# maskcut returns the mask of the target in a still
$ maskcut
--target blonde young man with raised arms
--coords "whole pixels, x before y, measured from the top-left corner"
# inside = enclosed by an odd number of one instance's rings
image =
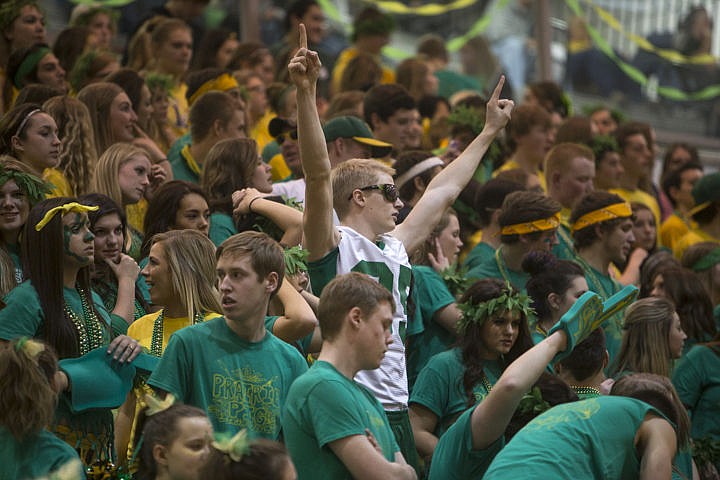
[[[309,252],[311,279],[317,295],[335,275],[355,271],[367,273],[392,292],[396,305],[392,328],[393,342],[378,369],[360,372],[355,379],[370,390],[383,406],[402,451],[409,463],[413,464],[411,454],[417,459],[407,412],[408,390],[405,362],[404,335],[407,318],[405,308],[411,277],[409,257],[422,243],[470,179],[494,137],[507,123],[514,105],[511,100],[498,99],[505,79],[500,80],[487,105],[487,118],[484,129],[459,157],[442,171],[430,182],[425,193],[405,221],[396,227],[395,220],[402,205],[392,178],[392,170],[373,160],[349,160],[332,170],[316,106],[316,86],[320,65],[317,53],[308,50],[303,26],[300,26],[301,48],[289,64],[290,78],[297,87],[299,141],[304,173],[307,182],[304,221],[304,246]],[[342,226],[335,228],[332,219],[333,206]]]

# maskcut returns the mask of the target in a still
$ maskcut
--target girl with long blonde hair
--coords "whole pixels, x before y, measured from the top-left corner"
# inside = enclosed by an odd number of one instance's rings
[[[154,356],[162,356],[170,336],[179,329],[220,316],[221,308],[218,291],[216,287],[215,248],[207,236],[197,231],[186,229],[156,234],[153,238],[148,263],[142,272],[149,287],[152,303],[163,308],[135,321],[128,330],[128,335],[135,339]],[[120,409],[116,422],[116,447],[121,460],[132,457],[128,450],[134,430],[134,420],[139,410],[143,405],[142,396],[150,391],[146,385],[130,393],[125,403]]]

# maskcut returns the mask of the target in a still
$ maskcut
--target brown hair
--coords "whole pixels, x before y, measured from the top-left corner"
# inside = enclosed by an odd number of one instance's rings
[[[285,266],[284,253],[280,244],[267,235],[263,233],[251,231],[246,231],[234,235],[225,240],[216,250],[216,259],[220,259],[223,256],[231,256],[236,257],[249,255],[251,260],[251,266],[260,279],[266,278],[270,273],[275,272],[278,276],[278,283],[275,291],[279,290],[283,280],[285,271]]]
[[[512,151],[517,147],[516,138],[528,134],[533,126],[539,126],[545,129],[551,128],[552,121],[549,113],[543,108],[537,105],[525,104],[518,107],[514,110],[511,118],[507,126],[507,142]]]
[[[669,335],[675,312],[675,308],[671,301],[665,298],[657,297],[648,297],[637,301],[629,306],[625,312],[622,341],[620,350],[615,359],[612,371],[614,377],[628,371],[644,373],[652,373],[665,376],[672,375],[672,361],[669,343]]]
[[[672,383],[668,377],[649,373],[634,373],[622,377],[613,384],[610,395],[630,397],[643,401],[658,409],[671,423],[674,427],[676,432],[678,449],[686,447],[690,440],[690,421],[687,413]]]
[[[67,179],[73,191],[77,195],[88,193],[93,176],[97,155],[94,142],[94,131],[90,119],[90,114],[84,103],[77,99],[66,96],[58,96],[48,100],[42,107],[56,120],[58,128],[58,135],[63,141],[58,168]]]
[[[617,195],[603,191],[594,191],[584,196],[572,211],[569,221],[571,225],[587,213],[615,204],[625,202],[622,198]],[[616,218],[591,225],[573,232],[574,245],[576,249],[587,247],[593,244],[598,238],[596,227],[601,228],[604,232],[609,232],[626,219],[624,218]]]
[[[217,91],[211,91],[202,95],[195,101],[190,109],[189,116],[189,121],[191,125],[190,131],[193,143],[196,143],[203,140],[208,136],[216,121],[219,121],[221,126],[224,127],[232,120],[234,114],[237,109],[235,100],[225,92]]]
[[[240,461],[234,461],[228,455],[212,446],[208,457],[200,472],[199,478],[218,480],[266,480],[283,478],[285,470],[292,461],[285,447],[279,442],[266,439],[256,439],[251,442],[247,453],[243,454]]]
[[[105,82],[98,82],[87,86],[78,92],[77,99],[83,102],[87,108],[90,114],[90,121],[94,128],[95,146],[98,155],[100,155],[116,141],[112,135],[110,123],[110,112],[112,103],[116,97],[124,91],[121,87],[113,83]]]
[[[508,194],[505,198],[498,219],[499,227],[504,227],[520,223],[529,222],[548,218],[558,213],[561,209],[560,204],[554,200],[541,193],[532,191],[519,191]],[[501,242],[507,244],[517,243],[521,236],[517,234],[501,234]],[[527,235],[538,236],[543,232],[535,232]]]
[[[233,210],[232,199],[232,193],[237,190],[249,187],[254,187],[251,182],[258,160],[257,143],[252,139],[230,139],[216,143],[210,150],[206,157],[204,166],[200,181],[200,185],[207,194],[208,202],[211,212],[219,211],[231,215]]]
[[[337,336],[342,328],[345,316],[351,309],[357,307],[362,311],[363,315],[370,316],[374,313],[380,303],[387,301],[394,313],[395,307],[392,293],[387,289],[365,274],[354,272],[337,276],[323,289],[318,306],[318,318],[323,338],[331,340]]]
[[[57,394],[53,387],[54,375],[58,368],[58,360],[52,348],[40,341],[25,337],[0,344],[0,424],[12,434],[16,441],[20,441],[29,435],[36,433],[52,423],[56,406]]]

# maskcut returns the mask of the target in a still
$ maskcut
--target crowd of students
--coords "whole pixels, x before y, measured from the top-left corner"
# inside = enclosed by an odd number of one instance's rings
[[[0,469],[1,478],[277,479],[342,478],[716,478],[718,465],[720,370],[720,174],[706,174],[696,149],[683,143],[666,148],[660,187],[652,183],[657,152],[652,126],[625,119],[605,106],[577,116],[559,87],[549,82],[532,83],[523,97],[504,98],[505,76],[492,85],[443,69],[444,43],[429,35],[417,47],[421,54],[392,70],[378,54],[394,25],[391,17],[370,7],[356,16],[354,42],[330,71],[315,47],[322,39],[314,24],[323,11],[314,0],[297,0],[287,10],[286,60],[261,44],[238,42],[233,32],[207,31],[191,65],[194,37],[184,7],[202,0],[170,0],[162,15],[145,21],[129,43],[125,67],[111,50],[116,18],[108,7],[80,5],[52,51],[46,44],[41,6],[31,0],[13,0],[0,7],[5,112],[0,119]]]

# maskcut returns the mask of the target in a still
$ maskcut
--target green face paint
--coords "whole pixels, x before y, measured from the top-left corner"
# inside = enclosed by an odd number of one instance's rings
[[[89,222],[85,216],[84,220],[80,213],[73,213],[74,217],[73,221],[69,225],[63,224],[64,254],[71,258],[72,258],[82,265],[88,264],[92,262],[92,257],[88,256],[79,255],[72,249],[71,244],[73,236],[81,234],[83,227],[86,227],[86,231],[83,235],[83,244],[90,242],[94,239],[94,236],[89,229]]]

